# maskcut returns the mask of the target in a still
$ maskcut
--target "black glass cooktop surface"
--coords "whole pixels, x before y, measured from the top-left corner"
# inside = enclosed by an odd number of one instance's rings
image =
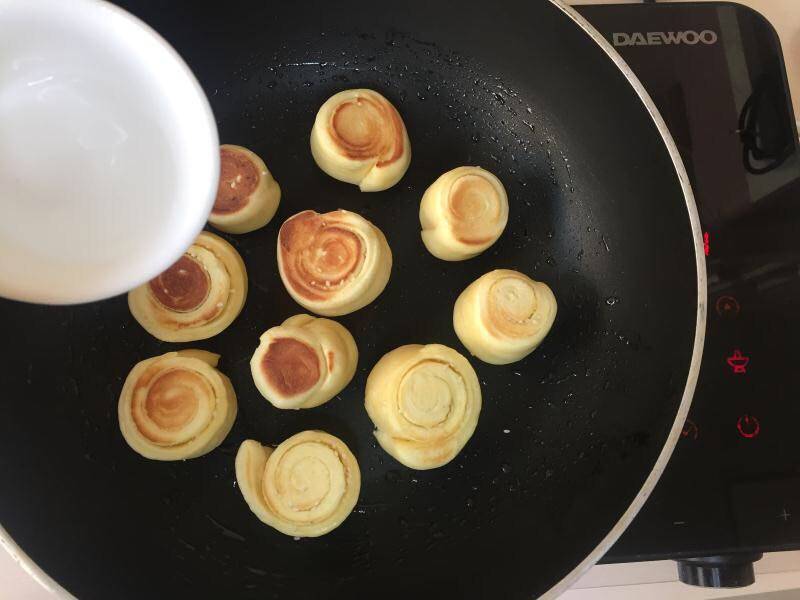
[[[800,160],[795,122],[779,40],[772,26],[759,14],[739,5],[724,3],[579,6],[579,11],[617,48],[650,93],[671,130],[689,172],[703,227],[708,273],[708,326],[702,371],[689,419],[669,466],[651,498],[627,532],[607,555],[605,561],[626,561],[800,548],[800,287]]]

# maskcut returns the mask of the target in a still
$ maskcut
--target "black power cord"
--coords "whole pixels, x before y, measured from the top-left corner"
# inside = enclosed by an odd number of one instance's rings
[[[761,77],[755,85],[752,93],[745,103],[739,116],[738,131],[743,147],[743,163],[748,172],[755,175],[765,174],[781,166],[794,152],[794,145],[791,137],[784,127],[782,98],[776,96],[775,90],[782,88],[775,85],[775,74],[767,72]]]

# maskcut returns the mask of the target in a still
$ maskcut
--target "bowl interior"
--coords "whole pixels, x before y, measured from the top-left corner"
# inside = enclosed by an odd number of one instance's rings
[[[5,2],[0,31],[0,211],[0,296],[54,304],[96,300],[126,291],[160,272],[179,256],[203,226],[215,196],[218,173],[218,142],[215,122],[202,90],[177,53],[152,30],[122,10],[100,2],[88,0],[66,3],[48,0],[33,3],[22,1]]]

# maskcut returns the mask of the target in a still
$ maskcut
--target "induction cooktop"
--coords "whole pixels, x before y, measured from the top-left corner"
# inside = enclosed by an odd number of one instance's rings
[[[752,563],[763,552],[800,548],[800,261],[800,157],[796,127],[779,39],[772,25],[754,10],[732,3],[693,3],[582,6],[577,10],[613,44],[644,84],[671,130],[691,178],[702,223],[708,274],[708,322],[703,364],[693,406],[672,459],[655,492],[627,532],[604,558],[605,563],[678,558],[681,580],[698,585],[733,586],[752,583]]]

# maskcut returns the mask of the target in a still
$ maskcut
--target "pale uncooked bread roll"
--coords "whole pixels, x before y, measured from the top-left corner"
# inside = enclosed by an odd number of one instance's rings
[[[326,534],[340,525],[353,510],[360,492],[360,472],[356,459],[344,443],[336,437],[321,431],[304,431],[289,438],[273,450],[252,440],[242,442],[236,457],[235,466],[237,483],[247,504],[255,515],[264,523],[287,535],[298,537],[316,537]]]
[[[236,234],[251,232],[264,226],[272,219],[279,206],[281,195],[281,189],[260,157],[248,149],[237,145],[221,145],[220,150],[220,177],[216,199],[208,221],[216,228],[229,233]]]
[[[118,416],[121,433],[130,447],[145,458],[166,461],[181,460],[201,456],[216,448],[229,433],[237,414],[236,395],[229,378],[216,369],[220,355],[200,350],[182,350],[143,360],[134,366],[123,385],[118,404]]]
[[[357,367],[358,351],[352,335],[343,325],[331,320],[300,314],[289,318],[279,326],[269,329],[261,336],[259,345],[250,361],[252,375],[257,388],[264,397],[277,408],[286,409],[314,408],[334,398],[351,380]]]
[[[282,225],[278,237],[277,251],[279,272],[287,291],[302,306],[315,313],[326,316],[339,316],[356,311],[374,300],[383,290],[388,282],[392,264],[392,254],[385,237],[379,229],[358,214],[342,210],[321,214],[308,210],[292,216]]]
[[[129,308],[135,319],[154,337],[166,342],[184,342],[205,339],[218,334],[231,324],[243,307],[247,293],[247,277],[244,262],[234,248],[222,238],[204,230],[179,260],[163,273],[149,282],[129,292],[128,297]]]
[[[499,179],[491,173],[479,167],[464,166],[452,170],[439,177],[424,193],[420,207],[420,220],[422,228],[422,239],[427,249],[435,256],[443,260],[454,261],[469,259],[479,254],[495,243],[505,229],[508,219],[508,203],[506,191]]]
[[[311,133],[311,150],[316,163],[324,172],[338,180],[358,185],[363,192],[381,191],[395,185],[405,173],[410,163],[411,155],[410,142],[403,120],[393,105],[379,93],[368,89],[353,89],[337,93],[325,102],[318,111]]]
[[[454,307],[453,322],[456,333],[463,344],[477,358],[491,364],[507,364],[520,360],[532,352],[542,341],[550,330],[557,314],[557,304],[554,294],[546,284],[535,281],[518,271],[500,269],[487,273],[468,286],[459,296]]]
[[[372,370],[367,380],[365,396],[366,409],[376,428],[375,435],[381,446],[392,456],[406,466],[415,469],[431,469],[444,465],[453,459],[469,440],[476,427],[481,407],[481,392],[478,378],[468,360],[456,351],[443,345],[404,345],[383,356]]]

